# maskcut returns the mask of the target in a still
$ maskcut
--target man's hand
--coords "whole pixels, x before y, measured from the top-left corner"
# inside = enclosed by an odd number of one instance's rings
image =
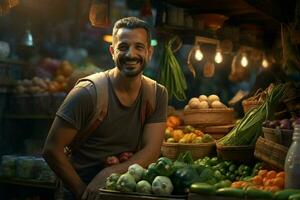
[[[105,186],[105,182],[107,177],[112,173],[110,169],[109,168],[105,168],[95,176],[91,182],[89,183],[84,192],[81,199],[84,200],[92,200],[96,199],[96,197],[99,191],[98,190],[103,187]]]

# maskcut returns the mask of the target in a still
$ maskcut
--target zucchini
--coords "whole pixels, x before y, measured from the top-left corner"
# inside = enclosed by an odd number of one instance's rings
[[[300,200],[300,193],[295,194],[291,195],[290,195],[288,199],[289,200]]]
[[[190,190],[189,191],[193,193],[209,195],[214,195],[216,191],[216,190],[215,186],[205,183],[196,182],[198,183],[194,183],[190,186]]]
[[[274,195],[274,199],[277,200],[288,200],[289,196],[296,194],[299,194],[300,193],[300,189],[283,189],[285,190],[277,191]]]
[[[273,193],[269,191],[265,191],[256,189],[252,189],[248,188],[247,190],[246,188],[246,194],[245,194],[247,198],[248,200],[248,198],[251,199],[272,199],[273,197]]]
[[[245,194],[244,190],[235,188],[227,187],[225,188],[221,188],[216,191],[216,194],[220,196],[229,197],[233,197],[242,198],[246,195]]]

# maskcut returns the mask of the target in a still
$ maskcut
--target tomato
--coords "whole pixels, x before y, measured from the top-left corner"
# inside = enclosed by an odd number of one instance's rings
[[[272,170],[268,172],[267,173],[266,177],[270,179],[273,178],[275,178],[277,174],[277,172],[273,170]]]
[[[258,175],[262,177],[263,179],[265,177],[268,171],[266,170],[259,170]]]
[[[258,176],[254,176],[252,179],[252,182],[256,185],[262,185],[263,183],[263,178],[261,176],[257,175]]]
[[[278,173],[277,173],[276,177],[280,177],[284,179],[285,177],[285,173],[286,172],[282,171]]]
[[[280,188],[284,188],[284,179],[281,177],[277,177],[273,179],[273,184],[274,186],[278,186]]]

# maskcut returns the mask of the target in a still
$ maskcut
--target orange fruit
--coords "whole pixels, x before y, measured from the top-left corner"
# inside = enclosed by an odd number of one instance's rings
[[[262,177],[263,179],[265,177],[268,172],[267,170],[259,170],[258,175]]]
[[[277,173],[276,171],[272,170],[270,171],[268,171],[266,175],[267,178],[271,179],[276,177]]]

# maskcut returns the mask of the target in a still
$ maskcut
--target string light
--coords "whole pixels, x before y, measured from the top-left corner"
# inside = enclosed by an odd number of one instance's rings
[[[265,53],[263,53],[263,56],[262,65],[264,68],[268,68],[269,64],[267,59],[266,58]]]
[[[220,51],[220,49],[217,49],[215,57],[215,62],[219,64],[220,63],[223,61],[223,57]]]
[[[242,56],[241,60],[241,64],[243,67],[247,67],[248,63],[248,60],[245,53],[243,53]]]
[[[197,61],[201,61],[203,58],[203,54],[200,49],[200,44],[198,44],[196,48],[195,54],[195,58]]]

